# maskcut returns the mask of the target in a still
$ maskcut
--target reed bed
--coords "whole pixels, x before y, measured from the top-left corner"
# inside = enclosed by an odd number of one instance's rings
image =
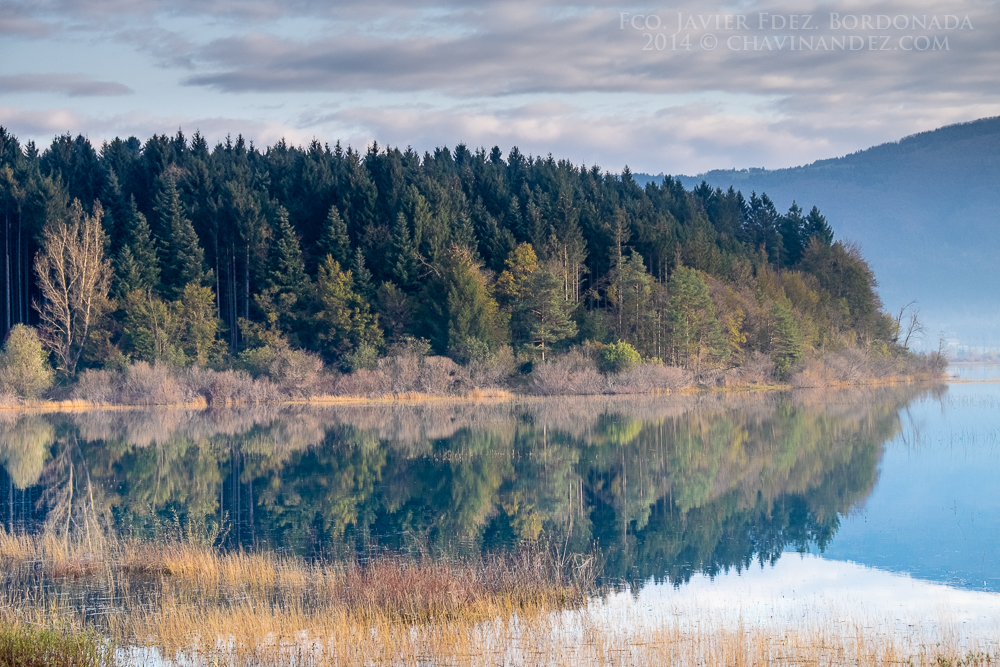
[[[614,612],[596,591],[593,559],[562,559],[555,551],[539,548],[463,561],[412,559],[386,553],[363,561],[313,562],[274,553],[221,552],[209,545],[177,541],[153,544],[102,538],[69,540],[51,535],[13,535],[0,530],[0,568],[4,582],[0,595],[0,636],[36,636],[48,627],[47,642],[101,652],[101,664],[284,665],[866,665],[993,665],[1000,660],[995,637],[966,637],[957,632],[898,631],[894,626],[856,618],[840,618],[803,628],[724,623],[678,611],[652,619],[636,608]],[[97,664],[70,660],[51,664]]]

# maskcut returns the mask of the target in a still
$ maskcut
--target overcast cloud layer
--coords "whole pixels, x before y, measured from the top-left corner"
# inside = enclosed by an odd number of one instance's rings
[[[902,0],[717,4],[688,2],[641,6],[588,2],[286,2],[81,0],[0,2],[0,123],[22,138],[47,144],[55,133],[84,133],[96,142],[117,135],[200,131],[214,141],[238,132],[263,145],[284,137],[293,142],[341,140],[361,147],[373,140],[423,150],[459,143],[553,155],[618,171],[627,163],[634,171],[694,173],[713,168],[790,166],[846,153],[923,130],[1000,113],[1000,89],[996,67],[1000,53],[1000,18],[996,2]]]

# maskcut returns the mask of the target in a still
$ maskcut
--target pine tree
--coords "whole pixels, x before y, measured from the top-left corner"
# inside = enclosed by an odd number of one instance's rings
[[[404,214],[400,212],[397,217],[392,233],[392,247],[394,263],[392,267],[392,275],[398,285],[405,290],[412,290],[418,285],[418,263],[415,248],[410,233],[408,223]]]
[[[577,326],[570,316],[573,304],[566,300],[562,281],[543,265],[533,272],[518,309],[526,328],[529,342],[541,351],[541,361],[545,361],[546,347],[577,334]]]
[[[805,221],[802,216],[802,211],[794,200],[789,210],[779,221],[779,230],[784,251],[783,266],[793,266],[798,263],[801,258],[804,248],[808,243],[808,238],[804,232]]]
[[[100,198],[104,207],[105,215],[103,221],[105,232],[108,237],[108,250],[110,254],[115,254],[126,241],[125,237],[128,220],[128,207],[117,176],[114,170],[109,168]]]
[[[828,246],[832,245],[834,233],[827,220],[814,205],[806,217],[802,229],[803,243],[803,247],[808,247],[810,238],[817,238],[823,245]]]
[[[115,260],[115,280],[114,293],[117,298],[123,298],[132,291],[139,290],[157,289],[160,281],[160,265],[151,235],[149,226],[144,215],[138,209],[133,196],[125,212],[122,230],[122,245]]]
[[[668,316],[671,322],[671,335],[676,361],[686,366],[692,366],[696,371],[703,361],[725,357],[728,353],[728,348],[715,315],[715,310],[707,284],[700,271],[679,266],[671,277],[669,287]]]
[[[435,274],[428,282],[422,295],[422,300],[425,328],[432,345],[439,354],[447,354],[462,362],[484,357],[506,343],[508,336],[506,318],[502,315],[477,262],[468,250],[454,245],[445,251]]]
[[[158,223],[157,227],[162,271],[162,280],[164,296],[171,300],[179,298],[188,284],[202,285],[205,281],[204,253],[192,224],[185,214],[176,184],[176,180],[172,170],[168,169],[159,179],[159,187],[154,204]]]
[[[267,282],[268,287],[274,288],[279,292],[294,294],[299,299],[309,291],[310,279],[306,273],[299,240],[289,220],[288,212],[283,206],[279,206],[276,213],[277,219],[274,231],[274,242],[272,246]]]
[[[330,255],[341,265],[345,266],[350,263],[351,257],[350,244],[346,222],[342,218],[335,204],[330,209],[326,219],[322,234],[318,242],[318,247],[321,258]]]
[[[317,339],[324,354],[331,361],[341,361],[344,356],[364,345],[376,349],[383,344],[383,334],[378,325],[378,316],[371,313],[369,303],[356,292],[352,271],[342,271],[340,264],[329,254],[318,269],[317,292],[318,311],[314,319],[318,326]]]
[[[772,349],[772,355],[779,378],[786,379],[791,369],[802,357],[802,343],[800,329],[792,313],[791,308],[785,301],[777,301],[771,305],[770,314],[774,322],[774,326],[771,345]]]
[[[367,301],[371,301],[374,291],[371,272],[366,267],[364,253],[359,246],[355,252],[353,260],[352,269],[354,277],[354,285],[358,294]]]

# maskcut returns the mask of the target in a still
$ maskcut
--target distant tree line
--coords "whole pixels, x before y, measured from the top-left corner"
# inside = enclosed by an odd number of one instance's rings
[[[344,371],[371,367],[392,348],[425,338],[432,352],[465,363],[513,353],[526,363],[573,344],[627,344],[643,357],[695,370],[739,365],[753,352],[768,354],[782,375],[806,356],[857,346],[893,351],[900,326],[881,309],[873,273],[855,246],[835,239],[831,226],[816,207],[778,212],[768,196],[699,186],[688,192],[676,178],[639,187],[626,166],[621,176],[560,160],[458,146],[421,154],[372,144],[365,152],[313,142],[304,148],[278,143],[263,150],[238,138],[210,147],[201,134],[115,139],[96,148],[83,136],[58,135],[44,151],[0,129],[0,244],[0,334],[19,324],[36,326],[63,378],[89,367],[120,367],[134,361],[255,369],[281,349],[307,350]]]

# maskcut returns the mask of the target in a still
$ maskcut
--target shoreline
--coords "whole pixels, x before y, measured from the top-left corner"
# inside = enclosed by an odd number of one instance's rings
[[[181,410],[200,411],[212,409],[233,409],[266,406],[297,406],[320,407],[397,404],[402,405],[419,405],[431,403],[475,404],[480,403],[498,403],[555,398],[639,397],[731,393],[758,393],[820,389],[835,390],[922,384],[949,384],[1000,383],[1000,377],[993,379],[972,379],[954,378],[943,374],[937,378],[909,376],[882,378],[861,382],[839,382],[818,386],[798,386],[791,384],[756,385],[738,385],[718,387],[685,387],[673,390],[661,389],[646,392],[585,394],[535,394],[507,389],[478,389],[456,395],[447,395],[416,392],[406,392],[373,397],[324,395],[259,402],[241,402],[227,401],[222,404],[212,404],[204,397],[191,401],[171,403],[112,403],[94,402],[81,399],[39,400],[16,404],[0,403],[0,412],[69,413],[98,411],[167,410]]]

